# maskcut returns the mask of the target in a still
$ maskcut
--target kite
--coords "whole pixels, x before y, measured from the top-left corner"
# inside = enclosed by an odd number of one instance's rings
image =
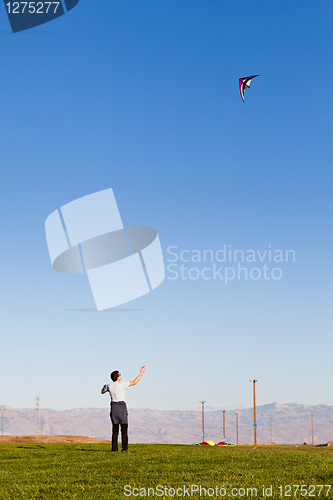
[[[246,87],[250,88],[250,83],[252,79],[261,75],[253,75],[247,77],[239,78],[239,87],[242,100],[244,101],[244,94]]]

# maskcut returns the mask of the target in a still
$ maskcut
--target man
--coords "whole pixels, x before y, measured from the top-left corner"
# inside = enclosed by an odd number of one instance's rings
[[[118,444],[119,424],[121,425],[122,451],[128,451],[128,417],[127,408],[125,400],[126,392],[127,388],[137,384],[141,378],[145,370],[145,365],[140,370],[139,374],[132,382],[121,382],[121,374],[117,371],[113,371],[110,376],[113,383],[104,385],[100,392],[103,394],[109,392],[111,399],[111,407],[110,416],[112,424],[112,451],[118,451]]]

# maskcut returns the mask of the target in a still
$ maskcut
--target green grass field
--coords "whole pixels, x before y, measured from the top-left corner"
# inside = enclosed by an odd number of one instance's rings
[[[324,486],[333,484],[333,452],[330,448],[249,446],[231,447],[207,447],[179,445],[131,445],[127,453],[112,453],[108,444],[34,444],[0,443],[0,499],[82,499],[117,499],[153,497],[158,498],[263,498],[263,487],[267,488],[265,498],[333,498],[333,487]]]

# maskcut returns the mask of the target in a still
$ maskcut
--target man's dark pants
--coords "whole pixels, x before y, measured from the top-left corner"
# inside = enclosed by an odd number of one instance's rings
[[[126,404],[123,400],[119,402],[112,402],[111,405],[110,417],[112,422],[112,451],[118,451],[118,446],[119,424],[121,427],[122,451],[128,451],[128,432],[127,434],[128,426],[127,409]]]

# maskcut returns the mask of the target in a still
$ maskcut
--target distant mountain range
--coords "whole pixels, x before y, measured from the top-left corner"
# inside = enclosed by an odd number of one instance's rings
[[[272,442],[278,444],[311,444],[311,414],[313,414],[314,438],[314,444],[320,444],[333,440],[333,406],[318,405],[312,406],[273,403],[257,407],[257,443],[267,443]],[[192,444],[202,442],[201,429],[201,411],[168,411],[148,409],[129,409],[129,438],[131,443],[159,443]],[[90,409],[82,408],[65,411],[48,410],[48,421],[49,433],[53,435],[73,435],[88,436],[103,439],[109,439],[111,428],[108,408],[102,409]],[[4,434],[18,435],[43,433],[46,422],[44,410],[40,410],[40,426],[35,420],[35,409],[15,409],[7,407],[3,413],[4,425]],[[222,423],[222,411],[205,411],[205,439],[217,442],[223,440]],[[239,428],[239,444],[253,443],[253,408],[239,410],[238,416]],[[226,415],[226,441],[230,443],[236,443],[236,410],[227,410]]]

